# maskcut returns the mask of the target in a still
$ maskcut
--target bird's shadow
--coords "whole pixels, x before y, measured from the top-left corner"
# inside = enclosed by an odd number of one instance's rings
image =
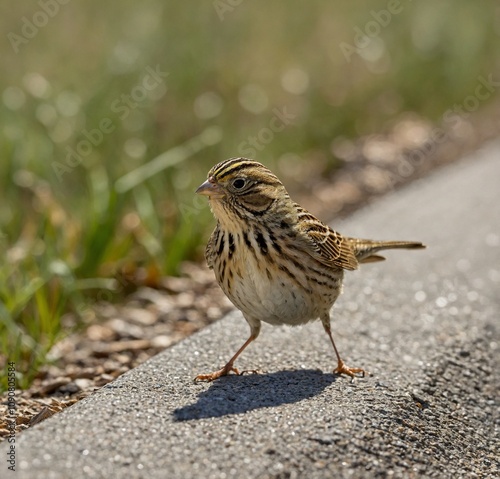
[[[336,376],[330,373],[324,373],[318,370],[286,370],[273,373],[243,375],[239,376],[233,375],[221,378],[211,384],[209,388],[201,392],[196,403],[179,408],[173,411],[174,420],[182,421],[216,417],[247,412],[258,408],[273,407],[285,404],[294,403],[317,395],[336,380]]]

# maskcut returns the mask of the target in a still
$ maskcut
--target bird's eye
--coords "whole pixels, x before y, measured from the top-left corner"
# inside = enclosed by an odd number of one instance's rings
[[[246,183],[245,179],[241,178],[237,178],[233,181],[232,186],[236,189],[242,189],[246,184]]]

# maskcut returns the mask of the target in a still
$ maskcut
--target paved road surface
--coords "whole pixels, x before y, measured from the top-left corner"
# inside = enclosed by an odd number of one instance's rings
[[[345,234],[376,238],[422,240],[430,247],[426,250],[389,252],[387,262],[365,266],[347,277],[345,292],[334,309],[333,326],[339,347],[348,365],[365,367],[372,375],[354,382],[331,375],[335,362],[328,340],[319,323],[298,328],[274,328],[264,325],[260,338],[241,356],[238,367],[266,369],[267,374],[228,377],[211,384],[194,384],[192,377],[222,364],[247,337],[248,327],[238,312],[169,349],[69,409],[17,437],[17,478],[233,478],[499,477],[499,420],[500,200],[500,143],[496,142],[466,159],[387,197],[336,227]],[[1,445],[1,477],[11,477],[5,460],[7,444]]]

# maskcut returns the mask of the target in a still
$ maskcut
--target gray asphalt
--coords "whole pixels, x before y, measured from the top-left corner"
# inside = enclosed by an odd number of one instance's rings
[[[333,376],[334,354],[319,323],[296,328],[275,328],[264,325],[261,336],[242,356],[236,365],[244,369],[263,368],[264,374],[227,377],[210,384],[192,382],[195,375],[222,365],[248,336],[248,327],[238,311],[148,361],[62,413],[17,436],[17,478],[240,478],[499,477],[499,425],[500,197],[500,143],[496,141],[469,157],[373,204],[335,227],[346,235],[383,239],[421,240],[429,246],[426,250],[388,252],[386,262],[368,265],[348,275],[344,293],[334,309],[332,326],[342,355],[349,365],[365,367],[372,375],[353,381]],[[4,458],[0,476],[10,478]],[[0,457],[5,458],[7,445],[1,445]]]

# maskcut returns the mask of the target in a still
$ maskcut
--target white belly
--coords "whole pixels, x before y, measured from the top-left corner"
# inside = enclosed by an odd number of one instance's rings
[[[272,279],[262,272],[262,268],[258,265],[253,257],[246,257],[246,269],[241,272],[241,276],[234,275],[230,294],[226,291],[233,304],[241,310],[245,316],[276,325],[286,324],[291,325],[300,325],[316,319],[326,310],[332,306],[338,294],[333,298],[314,297],[304,289],[293,282],[285,272],[274,269]],[[300,271],[296,271],[296,275],[300,275]]]
[[[235,282],[232,297],[230,298],[233,302],[244,314],[268,323],[277,325],[282,324],[296,325],[305,323],[318,317],[319,313],[315,315],[314,314],[308,300],[304,296],[299,290],[288,285],[283,286],[278,282],[274,283],[259,277],[260,282]]]

